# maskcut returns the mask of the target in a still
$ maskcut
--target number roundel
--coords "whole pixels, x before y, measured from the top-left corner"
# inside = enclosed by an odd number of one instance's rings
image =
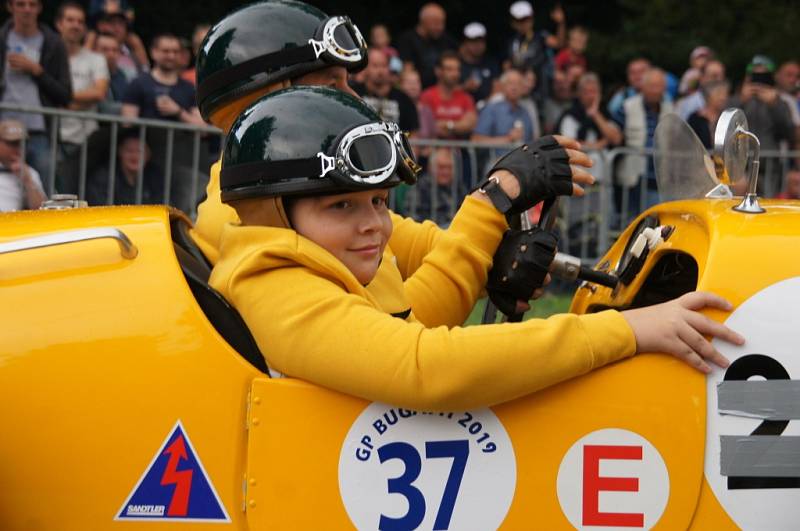
[[[737,526],[744,529],[787,529],[796,527],[797,503],[800,498],[800,473],[796,457],[800,447],[800,384],[800,357],[797,353],[797,332],[800,328],[800,276],[771,285],[755,294],[743,303],[730,315],[725,324],[743,335],[747,341],[741,348],[715,339],[714,346],[732,362],[728,369],[716,369],[707,379],[707,426],[705,460],[705,476],[717,499]]]
[[[430,413],[411,411],[374,403],[365,409],[352,426],[343,444],[339,464],[340,493],[349,516],[356,528],[388,530],[427,529],[497,528],[503,521],[511,504],[516,484],[516,461],[508,434],[495,415],[488,409],[470,412]]]

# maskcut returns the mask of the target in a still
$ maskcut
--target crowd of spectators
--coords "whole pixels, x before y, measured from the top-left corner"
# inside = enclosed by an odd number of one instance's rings
[[[3,61],[0,102],[21,107],[45,107],[203,125],[195,101],[195,75],[192,58],[210,26],[199,25],[189,41],[170,34],[156,35],[147,50],[142,40],[132,29],[133,13],[126,2],[117,0],[93,0],[87,10],[82,3],[69,0],[59,4],[53,23],[54,30],[40,20],[42,0],[8,0],[10,18],[0,29],[0,57]],[[25,154],[12,172],[7,159],[0,160],[0,171],[7,182],[10,175],[17,175],[16,184],[4,182],[3,191],[10,199],[0,198],[0,209],[7,210],[12,203],[28,207],[39,206],[26,191],[41,188],[50,175],[55,176],[50,188],[59,193],[78,194],[92,204],[147,202],[157,203],[169,198],[171,203],[186,210],[191,209],[197,199],[190,192],[203,190],[202,176],[193,174],[193,133],[175,132],[168,142],[166,128],[148,128],[142,144],[138,128],[121,127],[114,135],[110,123],[82,117],[63,116],[56,120],[38,113],[17,111],[1,111],[0,131],[3,124],[23,133],[17,141],[25,146]],[[199,171],[205,170],[218,149],[211,138],[203,138]],[[169,191],[164,186],[167,163],[172,177]],[[110,149],[112,136],[116,139],[116,150]],[[109,155],[115,151],[117,160],[109,161]],[[202,181],[192,188],[193,179]],[[10,140],[0,138],[3,145]]]
[[[458,201],[490,164],[511,146],[554,133],[577,138],[598,162],[592,170],[596,178],[614,184],[616,205],[649,206],[658,200],[652,158],[635,155],[621,155],[609,172],[601,152],[618,146],[641,149],[652,148],[656,124],[666,113],[675,112],[685,119],[705,146],[710,149],[716,121],[727,106],[742,107],[764,150],[800,148],[800,64],[792,60],[778,66],[767,56],[756,55],[741,75],[745,81],[734,87],[725,66],[710,47],[698,46],[689,54],[686,71],[678,77],[641,56],[630,58],[623,79],[601,80],[587,56],[592,37],[585,27],[572,24],[560,5],[542,15],[529,1],[515,1],[508,7],[509,25],[501,53],[495,56],[487,49],[488,29],[479,19],[467,23],[456,38],[447,31],[447,13],[438,3],[426,3],[419,11],[417,24],[393,39],[385,23],[369,28],[369,65],[350,80],[354,89],[385,119],[396,122],[416,140],[433,141],[417,150],[426,170],[416,191],[399,190],[396,209],[445,224]],[[63,108],[202,125],[195,103],[194,57],[209,26],[200,24],[187,39],[164,33],[145,45],[133,29],[133,12],[125,0],[92,0],[88,9],[73,1],[62,2],[52,23],[57,32],[39,20],[42,0],[8,0],[10,19],[0,30],[0,57],[3,61],[2,103]],[[90,120],[61,118],[56,136],[50,128],[54,122],[38,114],[5,111],[0,118],[23,130],[28,172],[9,172],[10,164],[0,159],[0,176],[18,174],[15,202],[28,197],[51,172],[51,138],[58,138],[55,191],[82,194],[92,203],[169,200],[182,208],[191,208],[196,198],[190,192],[198,178],[193,172],[193,135],[174,133],[171,157],[166,152],[166,131],[149,128],[143,146],[138,131],[119,133],[116,164],[109,162],[109,126]],[[782,160],[771,158],[762,163],[761,193],[794,197],[800,175]],[[215,138],[203,139],[201,173],[219,153]],[[484,147],[470,151],[454,141],[469,141]],[[169,190],[163,185],[166,172],[172,177]],[[598,205],[581,206],[591,215]],[[79,175],[88,176],[81,190]],[[146,182],[136,184],[141,172]]]
[[[421,7],[417,26],[403,33],[397,41],[396,53],[400,60],[392,69],[399,88],[416,104],[419,129],[412,130],[417,139],[470,140],[484,147],[471,156],[459,149],[449,149],[461,187],[444,178],[437,193],[426,191],[428,183],[434,183],[442,163],[432,160],[422,188],[409,196],[411,215],[422,205],[419,217],[441,217],[441,213],[426,211],[424,207],[445,200],[473,184],[476,177],[510,146],[553,133],[578,138],[598,163],[593,169],[596,179],[613,182],[615,204],[634,213],[659,201],[652,158],[633,154],[619,157],[610,171],[602,162],[602,151],[621,146],[642,151],[653,148],[656,124],[668,113],[677,113],[689,124],[705,147],[712,149],[714,127],[723,109],[732,106],[742,107],[764,150],[800,149],[800,115],[798,103],[800,64],[792,60],[777,67],[768,57],[756,55],[743,74],[744,80],[734,91],[724,65],[707,46],[697,46],[690,54],[686,71],[679,78],[642,56],[629,59],[624,84],[604,93],[601,78],[592,70],[586,52],[591,38],[588,29],[578,25],[569,26],[565,11],[558,6],[548,13],[553,33],[540,29],[538,14],[528,1],[516,1],[509,6],[510,28],[502,55],[494,57],[486,51],[487,29],[479,20],[464,25],[460,43],[446,32],[446,10],[433,2]],[[760,193],[773,196],[788,188],[787,158],[765,160]],[[388,33],[382,24],[379,31],[382,41],[370,44],[395,51]],[[425,159],[432,151],[420,149],[420,155]],[[588,206],[589,216],[597,206]]]

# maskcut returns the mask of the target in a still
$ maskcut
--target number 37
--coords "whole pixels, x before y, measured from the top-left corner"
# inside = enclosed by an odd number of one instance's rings
[[[422,466],[421,456],[413,445],[403,442],[394,442],[385,445],[378,449],[378,455],[381,463],[394,459],[402,460],[405,469],[402,475],[388,480],[388,493],[404,495],[408,502],[408,511],[404,516],[397,518],[380,515],[379,530],[389,531],[415,529],[422,523],[426,512],[426,503],[423,493],[413,484],[419,476]],[[433,528],[435,530],[448,530],[469,454],[469,440],[429,441],[425,443],[426,459],[452,458],[453,461]]]

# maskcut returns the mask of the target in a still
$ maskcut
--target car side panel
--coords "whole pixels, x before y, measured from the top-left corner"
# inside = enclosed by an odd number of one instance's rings
[[[0,521],[3,529],[173,529],[174,522],[114,521],[119,512],[178,421],[235,527],[243,528],[242,483],[245,461],[247,395],[251,378],[259,374],[228,347],[205,318],[184,281],[173,252],[166,208],[90,208],[76,211],[7,215],[0,222],[0,242],[26,235],[89,227],[115,227],[125,232],[140,252],[134,260],[123,259],[114,240],[98,240],[0,255],[0,320],[4,328],[0,362],[0,422],[4,434],[0,441],[0,484],[6,486],[0,499]],[[219,525],[199,523],[195,528],[219,529]],[[187,467],[186,461],[179,461],[178,469]]]

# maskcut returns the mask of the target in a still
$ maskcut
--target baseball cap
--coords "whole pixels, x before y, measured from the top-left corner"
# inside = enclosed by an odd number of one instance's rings
[[[463,34],[465,38],[470,39],[476,39],[485,38],[487,32],[485,27],[482,23],[478,22],[471,22],[464,27]]]
[[[773,73],[775,70],[775,65],[771,58],[767,56],[763,55],[755,55],[751,61],[748,65],[746,69],[746,73],[748,74],[752,73],[755,67],[760,66],[765,67],[767,71]]]
[[[513,3],[510,7],[509,12],[514,19],[522,19],[533,16],[534,12],[532,5],[527,1],[521,0]]]
[[[709,47],[705,46],[696,46],[692,51],[690,55],[690,59],[692,60],[698,57],[703,56],[709,56],[709,57],[713,55],[713,51]]]
[[[8,119],[0,121],[0,139],[7,141],[19,141],[27,137],[27,131],[25,125],[21,122],[16,120]]]

